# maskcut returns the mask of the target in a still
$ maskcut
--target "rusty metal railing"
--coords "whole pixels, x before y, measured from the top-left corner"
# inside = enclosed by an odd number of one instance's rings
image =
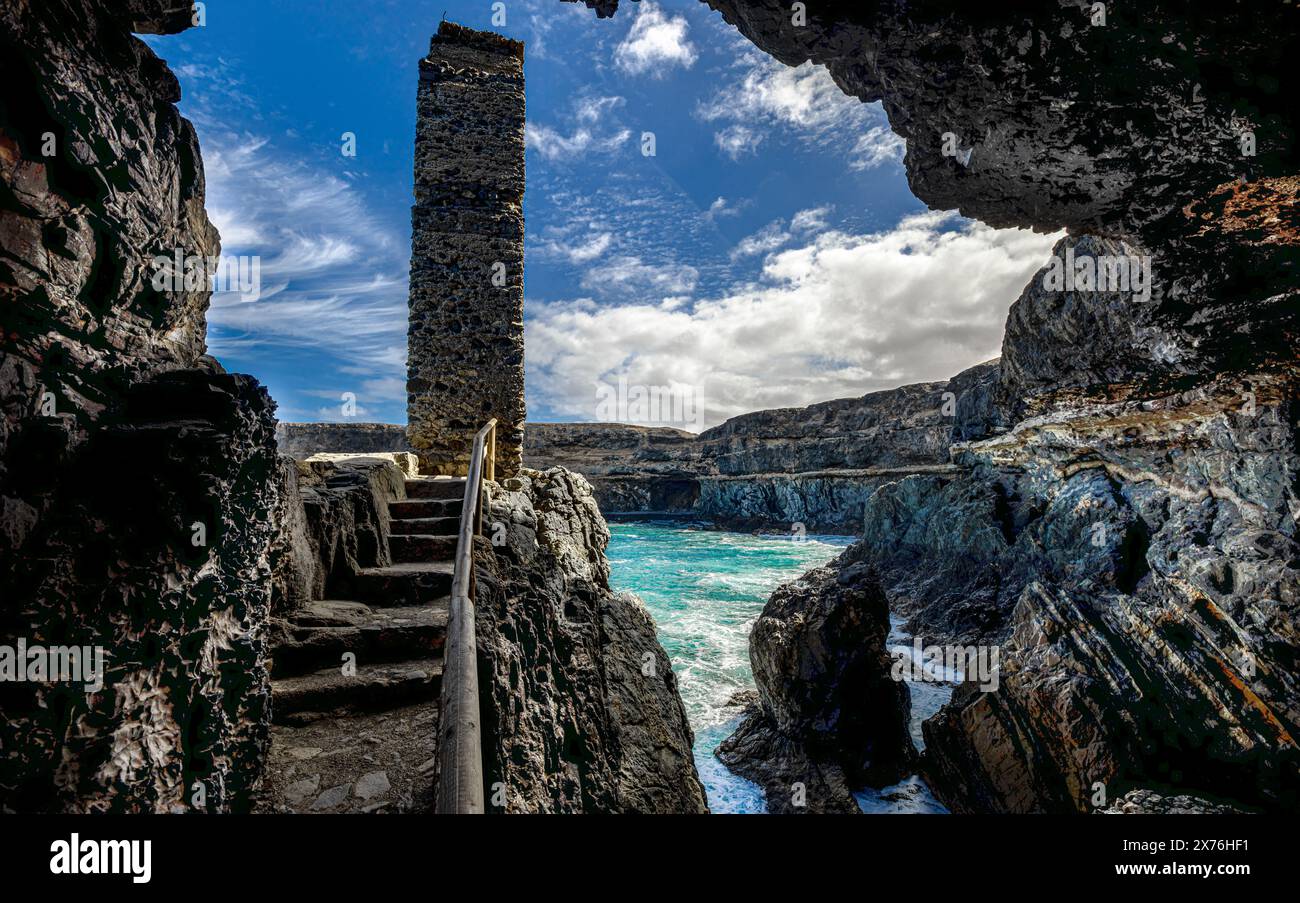
[[[495,418],[476,434],[468,468],[455,557],[441,692],[438,751],[440,770],[436,801],[436,812],[454,814],[484,814],[484,789],[475,627],[473,537],[482,532],[483,480],[495,480]]]

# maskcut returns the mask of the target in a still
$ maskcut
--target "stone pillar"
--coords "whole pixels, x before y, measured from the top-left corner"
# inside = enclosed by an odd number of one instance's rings
[[[497,479],[516,475],[522,463],[522,433],[525,416],[523,352],[523,198],[525,183],[523,44],[489,32],[475,31],[444,21],[431,41],[430,56],[420,61],[415,162],[415,196],[409,305],[408,438],[425,474],[464,474],[474,434],[490,417],[497,420]]]

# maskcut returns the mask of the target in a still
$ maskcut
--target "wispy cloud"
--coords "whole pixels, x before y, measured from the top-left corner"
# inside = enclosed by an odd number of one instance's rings
[[[397,396],[395,381],[404,378],[407,318],[407,243],[372,215],[363,196],[351,182],[322,167],[283,155],[263,137],[223,133],[204,135],[204,157],[211,217],[223,236],[223,255],[259,255],[263,285],[260,300],[248,304],[232,293],[215,294],[208,314],[210,351],[220,355],[274,354],[276,348],[314,349],[338,360],[338,372],[367,380],[372,389],[380,386],[389,400]]]
[[[843,93],[824,67],[808,62],[793,68],[762,54],[747,50],[738,60],[739,77],[696,106],[696,114],[702,121],[717,124],[713,139],[719,150],[734,160],[753,153],[774,131],[788,132],[809,143],[843,145],[851,169],[872,168],[900,158],[905,144],[889,128],[880,104],[866,104]]]
[[[588,153],[611,153],[625,144],[631,136],[631,130],[609,122],[612,113],[625,102],[620,96],[583,96],[575,100],[570,116],[571,126],[567,133],[554,126],[529,120],[525,125],[525,145],[550,161],[576,161]]]

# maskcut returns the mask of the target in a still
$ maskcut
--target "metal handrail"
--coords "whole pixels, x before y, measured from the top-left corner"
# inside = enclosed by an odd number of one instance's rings
[[[475,627],[473,548],[473,537],[482,531],[482,479],[495,479],[495,431],[497,422],[493,418],[476,434],[468,468],[455,557],[447,636],[445,645],[438,749],[440,772],[435,811],[441,813],[484,814],[484,791]]]

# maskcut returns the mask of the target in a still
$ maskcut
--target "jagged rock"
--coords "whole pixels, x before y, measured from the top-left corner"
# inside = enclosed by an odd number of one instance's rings
[[[634,597],[611,593],[604,550],[610,535],[584,478],[555,467],[545,472],[523,470],[518,490],[494,489],[484,528],[487,536],[474,551],[478,573],[477,637],[479,646],[487,784],[501,789],[505,812],[706,812],[706,799],[692,759],[693,737],[668,658],[657,641],[651,617]]]
[[[890,677],[892,659],[884,646],[889,630],[889,606],[872,570],[848,551],[831,566],[816,569],[774,591],[750,635],[750,658],[761,704],[748,710],[740,729],[719,747],[718,756],[731,770],[764,786],[770,811],[857,811],[850,789],[891,784],[904,775],[914,753],[908,731],[910,699],[906,686]],[[797,806],[789,788],[799,782],[808,792],[804,807]]]
[[[1182,794],[1169,796],[1143,789],[1131,790],[1121,798],[1116,800],[1100,812],[1106,814],[1242,814],[1244,810],[1231,806],[1192,796]]]
[[[269,716],[263,626],[269,610],[271,511],[278,503],[270,399],[251,378],[226,374],[204,354],[207,280],[163,292],[154,287],[157,257],[218,255],[219,238],[204,212],[203,166],[193,128],[175,109],[181,92],[174,74],[131,30],[170,34],[190,25],[189,5],[152,1],[52,0],[0,5],[0,311],[0,599],[0,635],[36,643],[100,646],[108,653],[104,689],[86,694],[76,685],[5,684],[0,699],[0,808],[24,811],[124,812],[246,809],[265,754]]]
[[[101,418],[79,453],[80,467],[60,472],[60,484],[33,538],[42,550],[6,581],[6,636],[26,637],[29,643],[98,646],[108,650],[103,690],[85,694],[79,684],[4,684],[0,795],[15,811],[188,811],[199,798],[208,812],[247,808],[267,750],[269,715],[264,626],[269,613],[271,510],[276,503],[273,403],[251,377],[178,370],[129,387],[120,406]]]
[[[405,425],[377,423],[298,423],[281,421],[276,426],[276,439],[281,454],[301,460],[323,453],[337,453],[350,454],[411,452],[407,438]]]
[[[715,754],[732,771],[760,785],[764,791],[766,810],[772,814],[856,814],[860,811],[852,794],[853,786],[837,762],[813,759],[803,744],[780,733],[759,705],[750,705],[745,710],[737,730],[721,743]]]

